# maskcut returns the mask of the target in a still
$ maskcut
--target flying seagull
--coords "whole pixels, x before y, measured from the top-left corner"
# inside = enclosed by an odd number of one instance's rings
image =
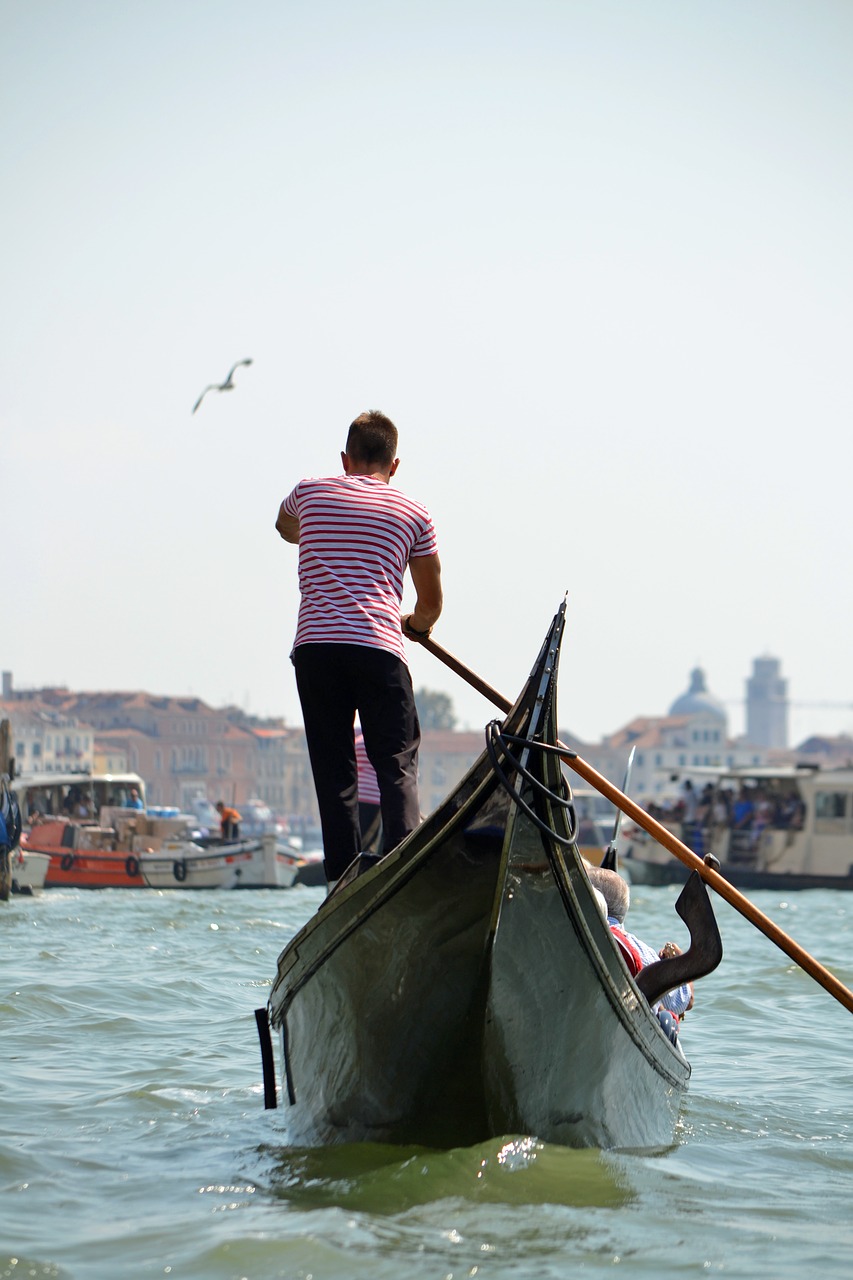
[[[238,367],[252,365],[252,359],[245,359],[237,362],[231,369],[225,380],[222,384],[211,384],[201,393],[192,410],[193,415],[199,407],[204,397],[209,390],[226,391],[234,390],[233,375]]]

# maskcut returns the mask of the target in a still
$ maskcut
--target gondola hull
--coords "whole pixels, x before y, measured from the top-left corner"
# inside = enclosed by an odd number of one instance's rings
[[[295,1146],[364,1141],[435,1146],[467,1145],[506,1133],[526,1133],[571,1146],[658,1148],[670,1144],[691,1069],[678,1048],[672,1045],[626,969],[590,887],[574,842],[559,758],[523,743],[556,743],[556,672],[563,621],[559,612],[525,688],[497,733],[499,741],[522,740],[519,771],[492,744],[439,809],[401,845],[368,871],[342,884],[282,953],[268,1008],[269,1021],[279,1040],[288,1137]]]

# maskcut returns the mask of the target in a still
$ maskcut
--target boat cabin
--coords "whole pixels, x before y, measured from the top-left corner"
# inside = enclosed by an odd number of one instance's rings
[[[15,778],[12,784],[19,801],[24,826],[31,826],[47,818],[72,819],[82,823],[97,823],[103,808],[136,810],[139,806],[132,802],[132,792],[136,791],[144,809],[146,796],[144,780],[137,774],[42,773],[38,774],[22,774]]]
[[[691,818],[681,798],[672,815],[676,822],[664,819],[667,826],[680,831],[680,838],[701,857],[711,853],[723,866],[783,877],[787,875],[849,879],[853,876],[853,768],[826,770],[810,766],[734,768],[729,770],[691,770],[683,776],[690,779],[695,797],[695,817]]]

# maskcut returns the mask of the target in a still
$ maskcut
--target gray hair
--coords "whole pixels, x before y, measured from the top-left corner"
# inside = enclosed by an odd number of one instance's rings
[[[630,891],[627,881],[617,873],[597,866],[587,866],[587,873],[592,886],[602,894],[606,902],[608,915],[612,916],[621,923],[626,916],[630,903]]]

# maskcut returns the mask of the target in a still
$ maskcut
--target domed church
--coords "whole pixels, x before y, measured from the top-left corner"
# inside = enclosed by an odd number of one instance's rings
[[[636,717],[616,733],[606,736],[600,746],[587,748],[587,758],[602,772],[615,780],[623,773],[631,747],[636,748],[630,792],[637,798],[655,799],[676,795],[680,778],[694,770],[718,768],[736,765],[754,766],[765,762],[765,754],[760,748],[728,739],[728,714],[722,701],[709,692],[704,670],[697,666],[690,674],[689,688],[675,699],[664,717]]]
[[[717,728],[719,732],[716,737],[703,738],[704,741],[725,742],[727,736],[728,718],[722,702],[708,691],[704,670],[697,666],[690,674],[690,684],[688,690],[675,699],[668,712],[669,716],[688,716],[692,722],[695,718],[707,722],[709,729]]]

